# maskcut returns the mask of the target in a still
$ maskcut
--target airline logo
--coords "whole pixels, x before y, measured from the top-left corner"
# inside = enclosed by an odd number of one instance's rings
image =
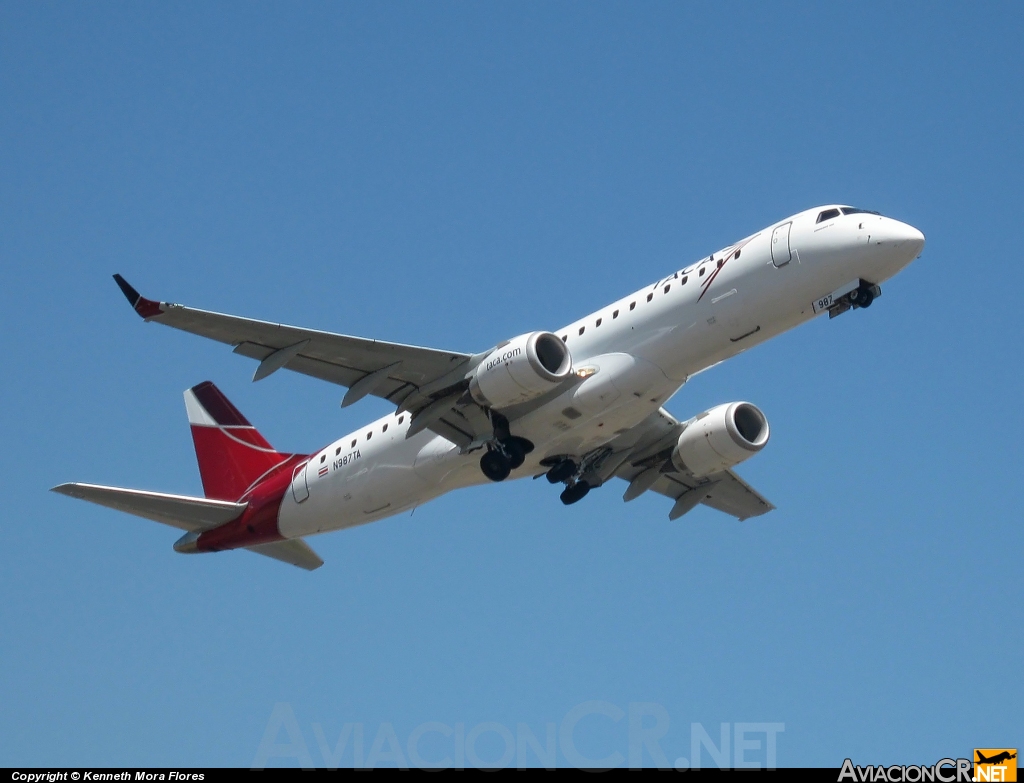
[[[975,748],[974,753],[974,781],[1017,781],[1017,749],[1011,749]]]
[[[760,234],[756,234],[720,252],[715,269],[711,275],[704,281],[702,291],[697,301],[700,301],[707,292],[716,278],[724,267],[726,263],[734,258],[739,258],[741,253],[742,249]]]

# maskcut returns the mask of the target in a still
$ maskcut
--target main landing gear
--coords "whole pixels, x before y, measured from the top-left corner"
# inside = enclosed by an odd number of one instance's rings
[[[561,502],[566,505],[571,505],[583,499],[589,492],[593,488],[589,482],[581,478],[583,472],[581,466],[572,459],[567,457],[553,461],[546,475],[547,480],[552,484],[563,483],[567,485],[560,495]]]
[[[517,437],[509,437],[489,444],[487,452],[481,457],[480,464],[481,470],[487,478],[495,482],[502,481],[509,476],[512,471],[520,467],[524,463],[526,455],[534,449],[533,444],[526,439]]]
[[[490,415],[494,430],[494,438],[487,446],[487,450],[480,460],[481,471],[489,480],[497,482],[502,481],[508,477],[512,471],[523,465],[526,455],[533,451],[534,445],[531,441],[510,434],[508,420],[500,414],[492,411]]]
[[[564,491],[560,494],[560,498],[563,504],[568,505],[572,505],[585,497],[589,492],[591,488],[587,481],[580,479],[568,485]]]

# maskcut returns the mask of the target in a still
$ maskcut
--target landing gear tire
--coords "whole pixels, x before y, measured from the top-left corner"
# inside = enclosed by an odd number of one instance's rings
[[[551,467],[546,476],[548,481],[553,484],[561,483],[571,478],[577,472],[577,465],[571,460],[564,460]]]
[[[870,306],[875,298],[871,288],[865,286],[854,290],[849,295],[849,300],[852,305],[859,308],[866,308]]]
[[[515,470],[522,466],[525,460],[526,455],[532,448],[532,444],[520,438],[512,437],[502,444],[510,463],[510,469]],[[525,448],[528,444],[531,448]]]
[[[512,469],[511,460],[499,451],[493,450],[488,452],[481,457],[480,464],[481,470],[486,477],[492,481],[497,482],[502,481],[508,477]]]
[[[591,488],[587,482],[581,480],[569,486],[561,493],[560,498],[563,504],[568,505],[574,504],[587,495]]]

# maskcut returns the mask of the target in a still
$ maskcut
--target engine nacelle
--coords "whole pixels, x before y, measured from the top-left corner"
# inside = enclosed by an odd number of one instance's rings
[[[477,368],[470,381],[470,393],[477,402],[487,407],[500,409],[535,398],[547,392],[570,376],[572,365],[572,360],[568,349],[559,337],[549,332],[533,332],[515,338],[495,348]]]
[[[689,470],[695,477],[702,477],[734,466],[754,455],[762,449],[769,439],[770,431],[766,416],[755,406],[746,402],[734,402],[717,406],[698,416],[696,420],[689,424],[680,435],[671,457],[673,463],[679,470]]]

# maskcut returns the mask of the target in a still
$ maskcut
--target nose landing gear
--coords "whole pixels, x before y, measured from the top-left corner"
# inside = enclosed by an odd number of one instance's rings
[[[848,296],[849,302],[855,307],[864,308],[868,308],[880,292],[880,287],[876,285],[869,285],[863,282],[859,288],[852,290]]]
[[[830,319],[842,314],[851,309],[859,308],[864,309],[870,307],[874,300],[882,294],[880,286],[861,279],[858,285],[847,293],[834,299],[833,303],[828,307],[828,311]],[[830,295],[825,301],[831,300],[834,295]]]

